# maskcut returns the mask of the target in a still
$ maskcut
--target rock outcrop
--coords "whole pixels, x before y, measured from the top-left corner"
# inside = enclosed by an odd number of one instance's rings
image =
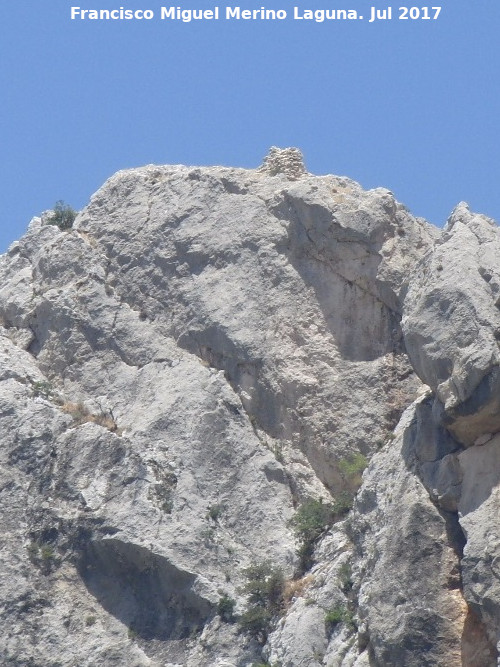
[[[498,431],[500,427],[500,380],[498,376],[500,329],[500,274],[497,267],[500,250],[500,238],[495,223],[484,216],[471,214],[466,204],[461,203],[453,212],[439,240],[432,249],[411,283],[406,301],[403,322],[406,348],[416,372],[436,392],[436,398],[444,408],[443,419],[449,429],[459,441],[468,446],[485,433]]]
[[[71,230],[59,230],[44,213],[0,260],[0,502],[2,506],[0,640],[1,664],[71,666],[241,667],[262,664],[289,667],[497,665],[500,628],[498,489],[500,477],[499,357],[500,239],[496,224],[459,204],[442,232],[410,214],[387,189],[364,190],[349,178],[308,174],[298,149],[272,149],[260,170],[152,166],[120,172],[109,179],[77,217]],[[276,575],[269,609],[248,568],[260,564]],[[298,527],[297,517],[305,507],[322,511],[323,523]],[[252,600],[257,599],[257,619],[247,616]]]

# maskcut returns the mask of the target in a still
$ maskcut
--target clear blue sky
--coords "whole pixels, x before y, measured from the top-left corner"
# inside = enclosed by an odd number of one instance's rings
[[[367,187],[386,186],[415,213],[441,226],[458,200],[467,200],[473,208],[500,220],[500,1],[447,0],[437,21],[390,21],[380,22],[232,21],[177,23],[166,21],[70,21],[70,8],[77,0],[3,0],[0,9],[0,79],[2,95],[0,107],[0,252],[24,231],[30,218],[62,199],[78,209],[85,205],[92,193],[116,170],[149,163],[216,164],[253,167],[260,163],[270,145],[301,147],[310,172],[347,175]],[[151,8],[159,14],[160,2],[140,0],[131,3],[81,0],[81,8]],[[368,17],[371,0],[332,0],[335,8],[353,8]],[[326,0],[296,0],[299,8],[333,8]],[[265,7],[292,10],[295,0],[271,0]],[[187,0],[183,7],[214,7],[208,0]],[[241,0],[247,9],[261,6],[258,0]]]

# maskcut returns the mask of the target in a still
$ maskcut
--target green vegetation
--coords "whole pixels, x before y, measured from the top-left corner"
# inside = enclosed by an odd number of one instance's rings
[[[27,547],[28,556],[30,560],[30,561],[34,562],[38,558],[40,549],[38,543],[34,542],[31,542]]]
[[[239,623],[241,630],[246,632],[262,644],[266,642],[269,631],[274,620],[281,614],[284,604],[284,588],[285,582],[282,570],[267,562],[247,568],[244,572],[247,581],[242,591],[248,596],[248,606],[246,611],[240,616]]]
[[[304,542],[313,542],[333,523],[334,513],[334,507],[332,503],[324,503],[322,499],[308,499],[300,506],[295,515],[290,522],[298,537]]]
[[[334,512],[337,521],[338,520],[345,516],[352,508],[354,499],[354,494],[349,491],[342,491],[336,498],[333,504]]]
[[[355,493],[361,483],[361,476],[368,463],[366,457],[359,452],[339,461],[338,468],[347,488],[336,496],[333,502],[328,503],[315,499],[306,500],[299,508],[290,522],[299,541],[298,553],[302,572],[309,570],[313,563],[312,558],[315,544],[322,534],[337,521],[344,517],[352,507]]]
[[[222,505],[218,504],[213,505],[209,506],[206,518],[217,522],[222,513],[223,509]]]
[[[47,220],[47,224],[58,226],[62,230],[67,230],[71,228],[76,217],[76,211],[73,210],[72,207],[66,204],[61,200],[55,203],[53,215]]]
[[[150,499],[157,503],[160,509],[166,514],[171,514],[174,506],[172,495],[172,489],[169,485],[160,482],[151,487],[150,488],[148,494]]]
[[[234,621],[234,609],[237,602],[232,598],[225,594],[219,599],[217,606],[217,613],[222,620],[229,623]]]
[[[348,485],[351,490],[357,490],[361,484],[362,478],[362,474],[368,464],[367,458],[359,452],[347,458],[341,460],[338,465],[340,473],[344,480]]]
[[[283,446],[281,442],[278,442],[273,445],[272,450],[273,453],[277,461],[282,464],[284,463],[284,459]]]
[[[159,508],[166,514],[171,514],[174,508],[174,499],[173,495],[177,484],[177,476],[171,471],[157,470],[155,466],[154,473],[158,482],[149,488],[148,495],[151,501],[158,505]]]
[[[94,615],[90,615],[86,617],[85,621],[85,625],[88,627],[89,627],[93,626],[96,622],[97,619],[96,618]]]
[[[162,511],[166,513],[167,514],[171,514],[173,509],[173,502],[171,499],[167,499],[162,502],[161,507]]]
[[[325,623],[328,629],[331,630],[337,625],[341,623],[345,624],[352,630],[356,630],[356,625],[353,614],[350,610],[343,606],[337,606],[326,612],[325,619]]]
[[[344,562],[341,566],[339,570],[339,579],[341,590],[346,594],[350,593],[353,587],[352,574],[352,570],[351,566],[348,562]]]
[[[53,559],[54,559],[55,555],[54,549],[51,545],[47,544],[45,544],[40,547],[40,554],[43,561],[49,561]]]
[[[61,561],[56,552],[54,546],[48,543],[32,541],[27,547],[28,556],[31,562],[35,565],[45,574],[49,574],[53,569],[59,565]]]
[[[267,639],[272,621],[272,615],[265,608],[257,606],[252,606],[245,612],[241,616],[239,620],[239,624],[242,631],[246,632],[256,639],[260,643],[264,645]]]
[[[54,395],[54,391],[52,386],[50,382],[46,381],[37,381],[32,384],[33,395],[36,397],[41,397],[47,400],[51,399]]]
[[[315,543],[325,531],[349,512],[353,503],[353,494],[347,490],[338,495],[332,503],[326,503],[321,499],[308,499],[299,508],[290,522],[299,541],[297,553],[300,559],[302,573],[306,571],[312,566],[312,557]]]
[[[214,527],[210,526],[206,528],[205,528],[201,531],[201,535],[205,541],[206,543],[210,543],[214,541],[216,536],[216,531]]]
[[[367,466],[368,462],[367,458],[362,454],[358,452],[349,458],[344,459],[339,462],[339,468],[343,476],[350,478],[356,475],[362,474],[362,473]]]
[[[36,542],[31,542],[27,548],[29,558],[32,562],[40,560],[44,562],[50,561],[55,559],[56,555],[53,546],[49,544],[40,544]]]
[[[341,607],[335,607],[328,611],[325,616],[325,621],[327,624],[334,625],[343,622],[345,611],[345,609]]]
[[[269,562],[265,562],[260,564],[251,566],[244,571],[247,581],[243,590],[248,595],[249,603],[254,605],[258,605],[266,608],[272,613],[278,614],[282,610],[283,597],[284,577],[281,569],[273,566]]]
[[[299,541],[299,546],[297,552],[300,559],[301,570],[304,572],[312,567],[312,557],[314,549],[314,545],[320,536],[333,524],[335,516],[335,508],[333,503],[325,503],[320,499],[308,499],[299,508],[290,523],[294,530]]]

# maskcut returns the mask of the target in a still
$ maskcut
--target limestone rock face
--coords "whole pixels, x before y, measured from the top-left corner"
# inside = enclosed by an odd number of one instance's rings
[[[116,173],[93,197],[67,232],[47,223],[50,214],[33,219],[25,236],[0,257],[0,498],[2,509],[0,604],[0,655],[2,664],[70,666],[243,667],[264,663],[289,667],[495,665],[500,634],[498,567],[500,533],[496,513],[500,464],[498,453],[496,303],[497,227],[459,205],[442,234],[407,211],[387,189],[364,190],[346,177],[308,175],[298,149],[272,149],[260,170],[150,166]],[[271,619],[248,632],[248,566],[268,563],[285,577]],[[297,512],[312,499],[331,512],[298,554]]]
[[[457,525],[456,513],[442,511],[433,501],[420,479],[426,470],[426,462],[419,459],[422,436],[419,409],[423,406],[418,404],[407,411],[398,426],[396,437],[389,447],[374,457],[357,500],[350,528],[355,545],[360,581],[358,617],[361,630],[369,641],[376,665],[461,665],[461,641],[467,608],[461,592],[459,556],[461,545],[461,532]]]
[[[333,177],[304,177],[293,183],[283,173],[272,177],[257,172],[229,169],[190,169],[182,167],[148,168],[117,174],[94,197],[77,221],[77,232],[93,240],[106,256],[106,283],[115,296],[147,321],[153,321],[159,332],[212,367],[222,370],[246,412],[271,446],[280,451],[292,484],[300,495],[321,491],[317,481],[334,491],[341,483],[332,448],[345,455],[357,450],[368,452],[393,424],[416,384],[401,348],[398,305],[406,269],[417,261],[432,239],[429,226],[411,217],[386,191],[365,192],[354,182]],[[331,410],[318,410],[319,404],[336,406]],[[352,401],[353,392],[362,400]]]
[[[414,368],[424,382],[435,390],[437,398],[444,407],[447,426],[462,443],[470,445],[485,432],[494,432],[500,429],[500,382],[498,368],[500,360],[499,344],[500,336],[500,274],[498,268],[498,259],[500,251],[500,234],[494,222],[484,216],[472,214],[463,202],[453,212],[441,236],[415,273],[405,302],[403,322],[406,347]]]

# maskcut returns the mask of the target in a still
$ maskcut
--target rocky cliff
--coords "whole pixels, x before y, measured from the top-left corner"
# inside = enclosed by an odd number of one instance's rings
[[[91,199],[69,229],[60,229],[50,212],[33,219],[25,236],[0,257],[0,502],[1,506],[0,653],[2,664],[24,666],[237,667],[496,666],[500,636],[500,235],[495,223],[459,204],[442,231],[415,217],[384,188],[366,191],[348,178],[308,174],[296,149],[272,149],[260,170],[150,166],[116,173]]]

